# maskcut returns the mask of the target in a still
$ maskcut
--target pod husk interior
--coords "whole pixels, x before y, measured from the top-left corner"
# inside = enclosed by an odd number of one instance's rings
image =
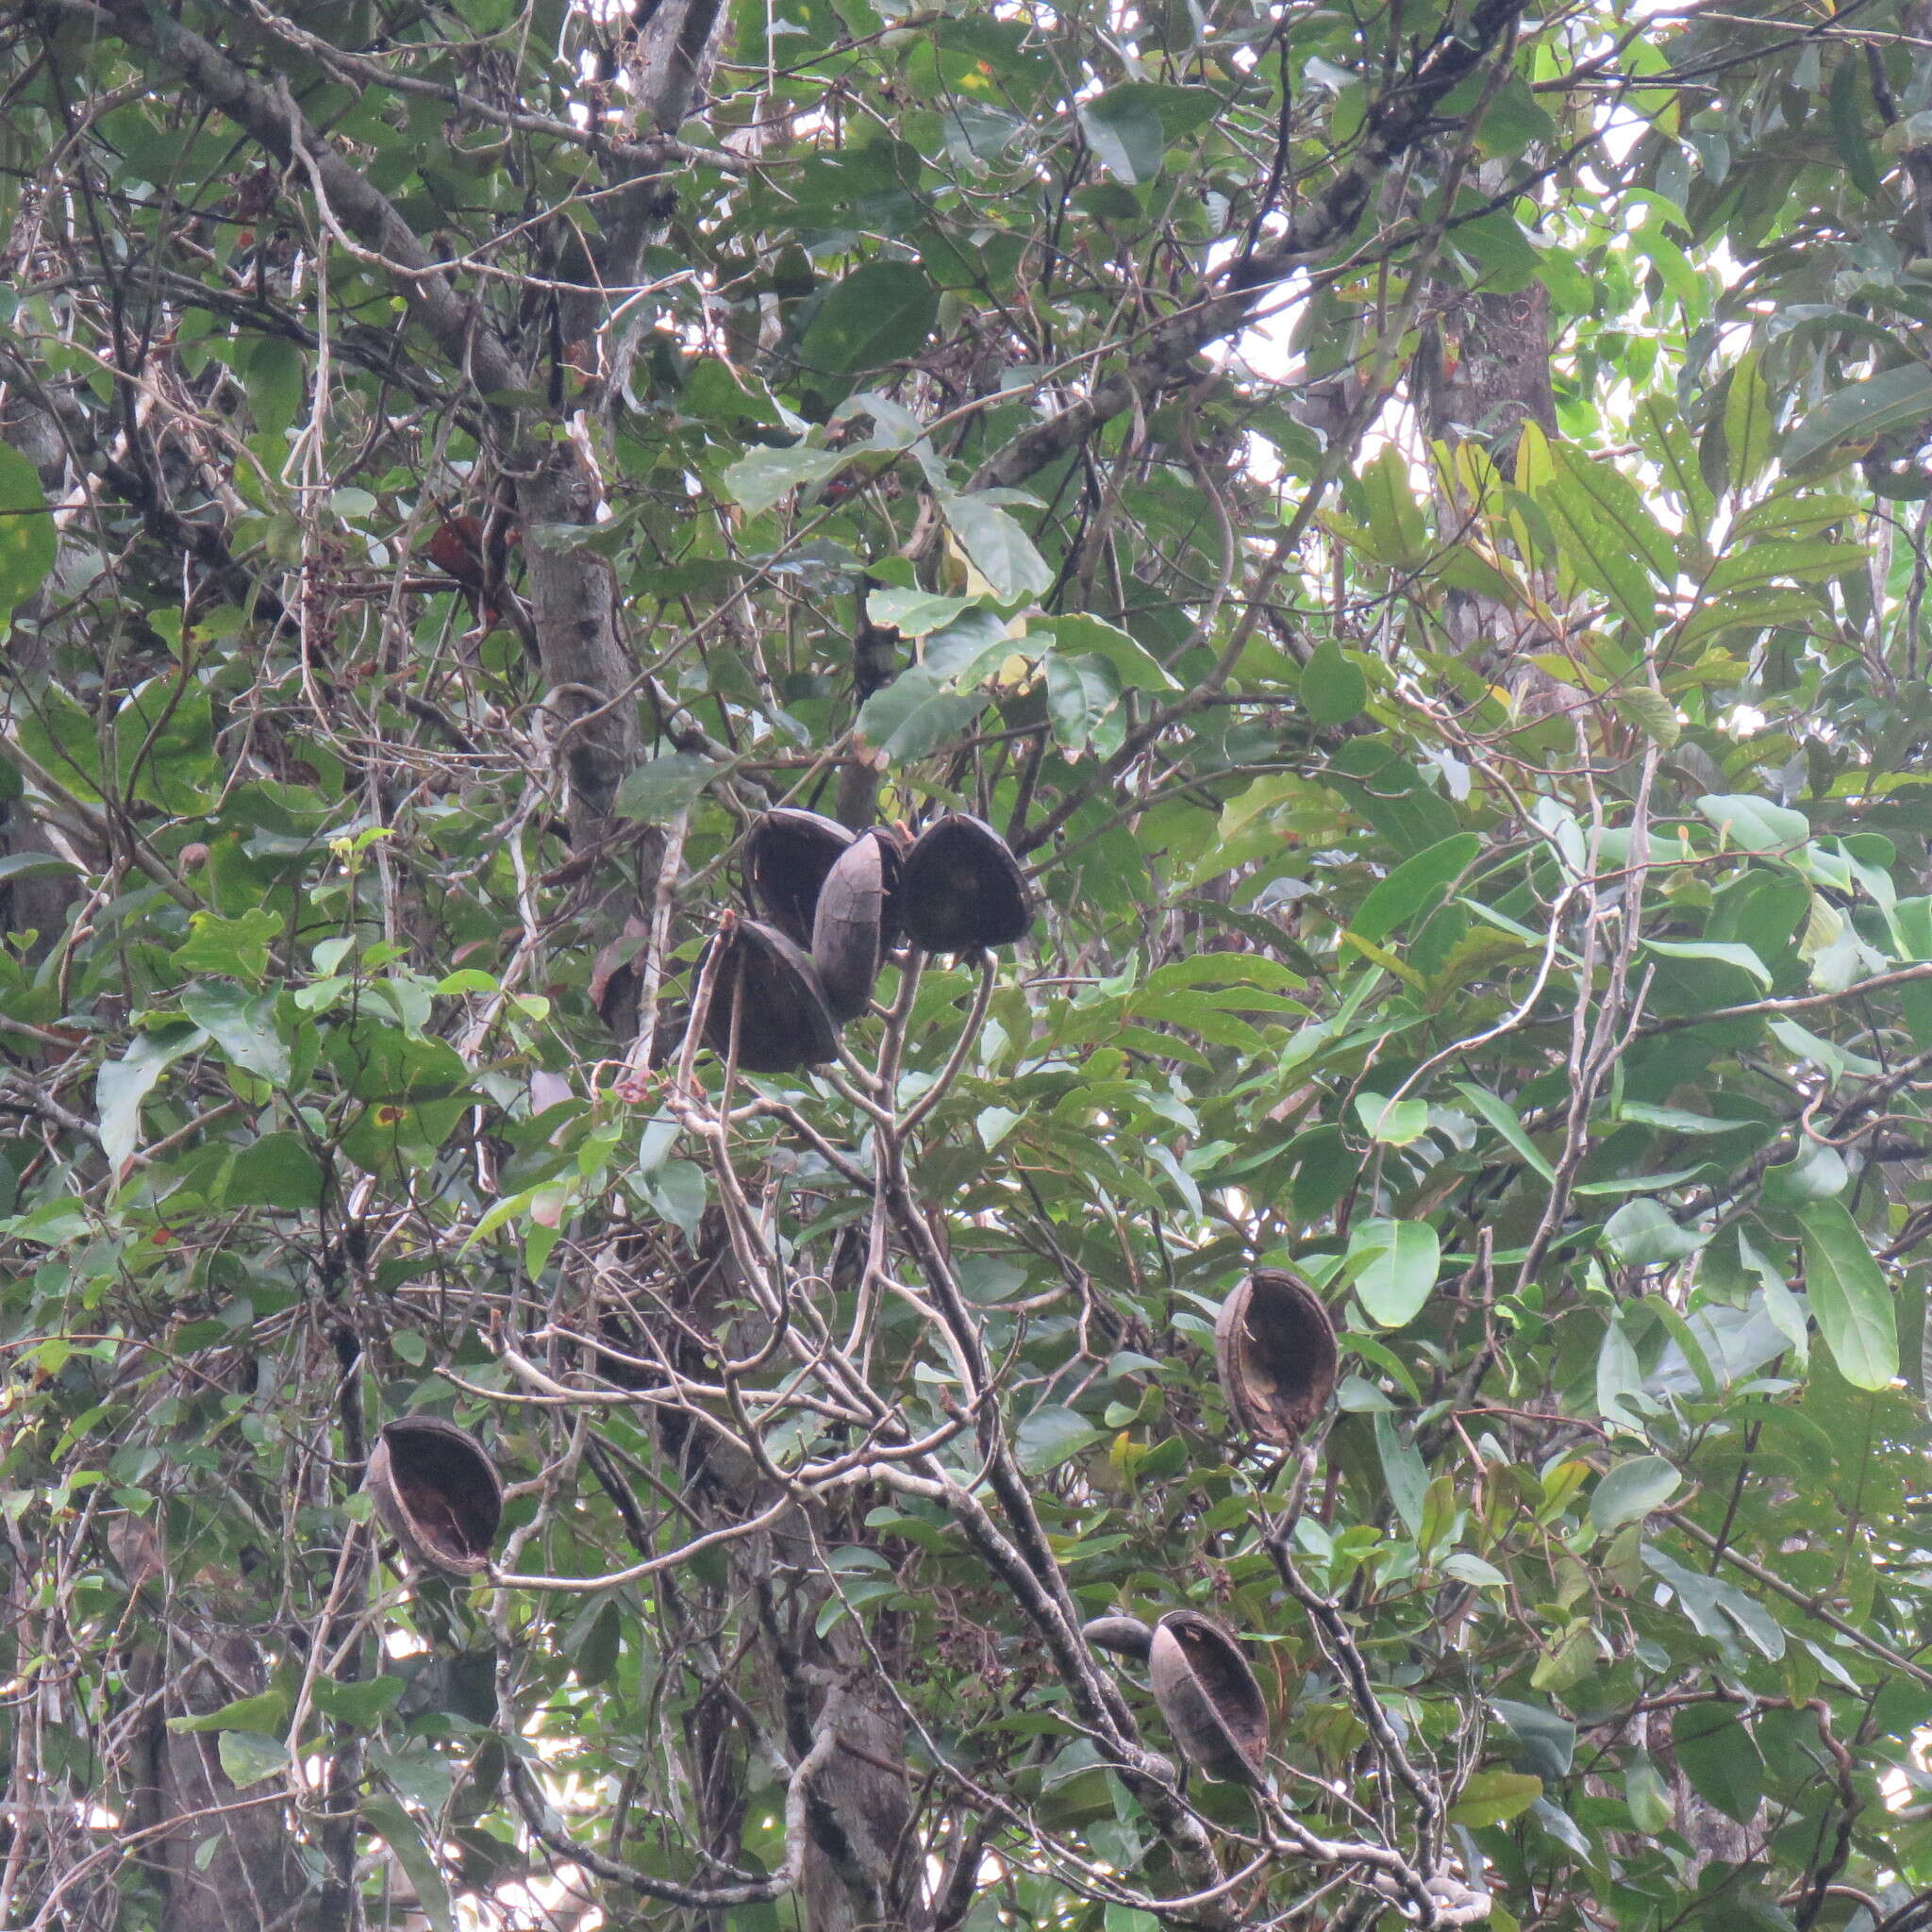
[[[780,808],[762,814],[746,840],[745,865],[753,898],[768,922],[802,949],[811,945],[815,912],[823,884],[840,857],[853,843],[854,833],[833,820],[797,808]]]
[[[711,941],[710,946],[724,949],[712,985],[704,1040],[722,1059],[730,1052],[734,1005],[739,1008],[737,1065],[752,1073],[783,1073],[831,1059],[836,1054],[837,1032],[810,960],[792,941],[774,927],[739,918]]]
[[[913,844],[905,861],[897,897],[900,922],[910,943],[931,952],[962,953],[1012,943],[1025,937],[1033,921],[1033,898],[1018,862],[1003,839],[979,818],[952,812],[932,823]]]
[[[1321,1297],[1306,1283],[1287,1270],[1257,1270],[1226,1298],[1216,1323],[1216,1369],[1233,1418],[1245,1432],[1283,1446],[1292,1446],[1322,1411],[1332,1394],[1338,1373],[1338,1353],[1332,1323]]]
[[[865,1014],[884,956],[894,936],[896,890],[901,862],[898,849],[888,835],[870,830],[848,846],[831,869],[818,896],[810,953],[830,1012],[839,1022],[856,1019]]]
[[[1194,1610],[1176,1610],[1162,1617],[1154,1631],[1149,1656],[1149,1677],[1153,1694],[1171,1733],[1183,1754],[1209,1777],[1254,1786],[1265,1778],[1269,1726],[1267,1706],[1252,1671],[1234,1638],[1212,1620]]]
[[[369,1461],[365,1482],[380,1518],[412,1557],[458,1576],[475,1574],[485,1569],[502,1520],[503,1495],[499,1475],[475,1437],[455,1424],[426,1416],[399,1419],[383,1426]]]

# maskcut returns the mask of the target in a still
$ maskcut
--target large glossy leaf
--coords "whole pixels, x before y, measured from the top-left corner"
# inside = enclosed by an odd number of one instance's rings
[[[944,518],[972,563],[996,599],[1005,604],[1028,594],[1039,595],[1051,587],[1055,574],[1023,526],[1008,511],[984,494],[944,496],[942,504]]]
[[[1414,1318],[1432,1294],[1441,1259],[1439,1237],[1427,1223],[1379,1219],[1361,1224],[1351,1236],[1349,1256],[1360,1263],[1353,1283],[1365,1310],[1383,1327],[1399,1327]]]
[[[1890,1289],[1863,1235],[1841,1201],[1824,1199],[1806,1202],[1796,1209],[1803,1233],[1807,1287],[1812,1314],[1840,1371],[1855,1387],[1875,1391],[1889,1386],[1897,1375],[1899,1363],[1896,1320]]]
[[[841,279],[825,293],[800,344],[800,356],[809,369],[839,375],[857,375],[875,370],[916,354],[937,320],[940,292],[921,266],[906,260],[886,259],[866,263]]]
[[[1786,435],[1781,454],[1786,465],[1795,465],[1840,443],[1868,441],[1892,428],[1917,424],[1932,413],[1932,367],[1913,361],[1847,385],[1832,393]]]

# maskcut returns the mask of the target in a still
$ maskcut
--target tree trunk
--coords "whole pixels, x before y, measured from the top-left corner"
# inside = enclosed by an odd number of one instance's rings
[[[143,1836],[139,1857],[154,1879],[162,1902],[158,1932],[303,1932],[311,1887],[290,1833],[279,1779],[239,1790],[222,1769],[219,1733],[173,1733],[168,1719],[204,1714],[267,1688],[267,1675],[259,1649],[244,1632],[218,1629],[205,1638],[176,1625],[137,1656],[130,1683],[151,1700],[141,1731],[128,1824]]]

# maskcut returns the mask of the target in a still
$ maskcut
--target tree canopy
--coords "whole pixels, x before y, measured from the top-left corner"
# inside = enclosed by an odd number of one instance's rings
[[[1922,1932],[1932,1925],[1926,1290],[1932,1279],[1932,8],[1925,2],[1125,0],[895,8],[887,0],[23,0],[0,25],[0,1924],[47,1932],[1117,1932],[1491,1924],[1500,1932]]]

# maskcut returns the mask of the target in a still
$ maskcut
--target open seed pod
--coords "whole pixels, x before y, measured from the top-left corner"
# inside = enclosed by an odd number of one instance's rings
[[[1307,1284],[1287,1270],[1257,1270],[1224,1301],[1216,1324],[1216,1370],[1233,1418],[1247,1433],[1291,1447],[1322,1411],[1332,1393],[1338,1373],[1338,1353],[1332,1324],[1323,1301]]]
[[[804,949],[811,944],[815,911],[824,882],[838,859],[853,841],[854,834],[836,821],[799,808],[781,808],[762,813],[747,837],[744,854],[745,870],[755,902],[771,924],[796,945]]]
[[[1152,1628],[1137,1618],[1122,1615],[1092,1618],[1082,1626],[1082,1634],[1090,1645],[1139,1661],[1145,1661],[1150,1653],[1153,1638]]]
[[[1026,936],[1033,920],[1033,898],[1017,860],[1004,840],[983,821],[962,813],[949,813],[933,822],[913,844],[905,860],[896,899],[900,922],[909,942],[929,952],[966,953],[1014,942]]]
[[[859,1018],[866,1010],[884,955],[896,936],[896,896],[902,864],[901,850],[891,834],[875,828],[858,836],[835,862],[819,894],[812,933],[811,955],[830,1012],[840,1022]]]
[[[1190,1608],[1164,1614],[1154,1630],[1149,1656],[1149,1684],[1168,1729],[1186,1757],[1210,1778],[1257,1785],[1265,1778],[1269,1725],[1267,1709],[1258,1685],[1236,1640],[1210,1618]]]
[[[713,947],[722,949],[706,1018],[705,1041],[723,1058],[731,1049],[734,1008],[738,1014],[737,1064],[745,1071],[776,1074],[832,1059],[836,1052],[836,1030],[811,963],[791,941],[771,926],[742,918],[730,921],[710,942],[699,967],[700,975]]]
[[[379,1518],[414,1559],[457,1575],[473,1575],[486,1569],[502,1517],[503,1494],[500,1477],[475,1437],[452,1422],[426,1415],[398,1419],[384,1425],[367,1465],[365,1482]]]

